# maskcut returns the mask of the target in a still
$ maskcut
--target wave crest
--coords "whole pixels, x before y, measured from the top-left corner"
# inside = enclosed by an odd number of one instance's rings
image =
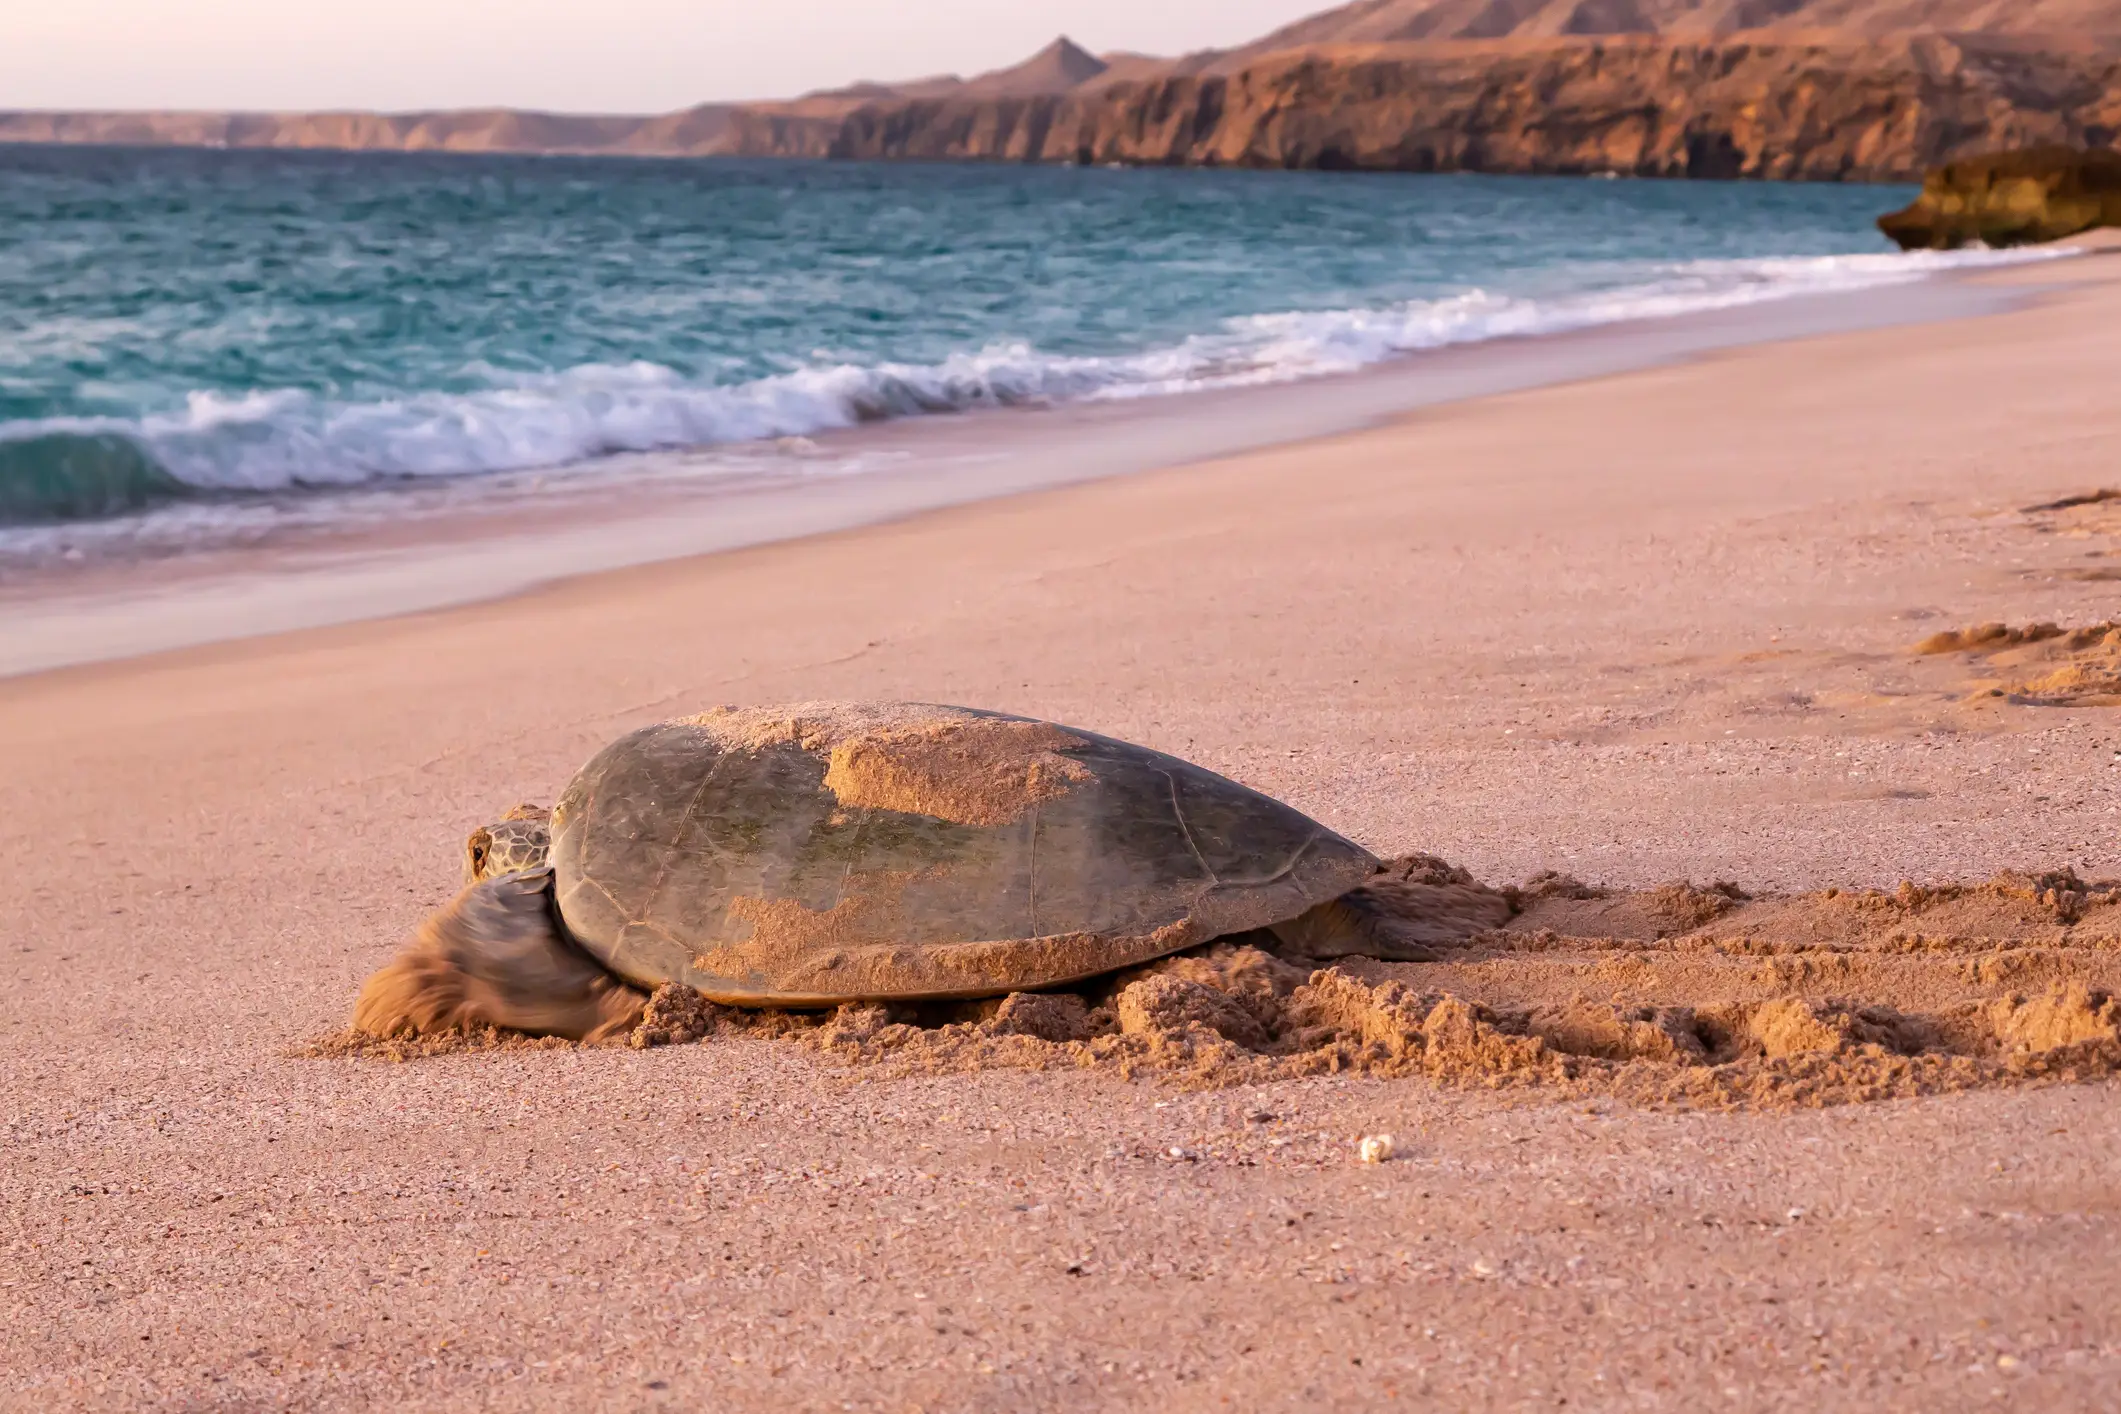
[[[489,370],[489,388],[351,404],[286,389],[241,394],[193,393],[182,411],[127,420],[56,419],[0,425],[0,524],[36,524],[120,515],[198,493],[254,493],[557,467],[615,455],[805,435],[893,417],[1096,398],[1142,397],[1348,372],[1414,351],[1900,283],[1954,267],[2056,257],[2057,250],[1694,262],[1615,288],[1530,299],[1480,291],[1381,308],[1290,312],[1237,318],[1168,347],[1108,356],[1052,356],[1022,344],[999,344],[930,364],[828,365],[730,385],[697,382],[656,364],[588,365],[546,376],[509,378]]]

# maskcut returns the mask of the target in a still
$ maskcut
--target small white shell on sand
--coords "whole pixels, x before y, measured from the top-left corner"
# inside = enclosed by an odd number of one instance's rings
[[[1360,1161],[1365,1164],[1378,1164],[1391,1160],[1395,1147],[1395,1141],[1391,1135],[1370,1135],[1362,1138],[1358,1145],[1358,1153]]]

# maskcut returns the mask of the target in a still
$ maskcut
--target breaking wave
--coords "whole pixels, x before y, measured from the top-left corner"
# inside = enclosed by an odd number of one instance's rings
[[[928,364],[823,365],[727,386],[696,381],[658,364],[588,365],[547,376],[510,378],[488,369],[486,389],[362,402],[335,401],[303,392],[193,393],[183,410],[135,419],[50,419],[0,424],[0,525],[44,525],[134,513],[175,500],[560,467],[614,455],[799,436],[893,417],[1088,399],[1154,396],[1350,372],[1409,352],[1901,283],[1950,268],[2052,257],[2060,252],[1876,255],[1697,262],[1666,267],[1650,279],[1602,290],[1534,298],[1479,291],[1373,309],[1326,310],[1240,317],[1168,347],[1106,356],[1055,356],[1021,344],[998,344]]]

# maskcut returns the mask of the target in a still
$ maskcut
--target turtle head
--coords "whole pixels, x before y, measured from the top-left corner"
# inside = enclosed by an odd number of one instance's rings
[[[465,883],[474,884],[484,880],[547,866],[551,835],[551,811],[540,806],[516,805],[499,821],[474,830],[467,839],[465,851]]]

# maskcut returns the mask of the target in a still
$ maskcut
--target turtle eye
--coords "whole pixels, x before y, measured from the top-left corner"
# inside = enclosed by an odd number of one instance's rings
[[[482,829],[473,832],[466,842],[466,862],[470,882],[476,882],[484,877],[486,866],[491,857],[493,840],[489,831]]]

